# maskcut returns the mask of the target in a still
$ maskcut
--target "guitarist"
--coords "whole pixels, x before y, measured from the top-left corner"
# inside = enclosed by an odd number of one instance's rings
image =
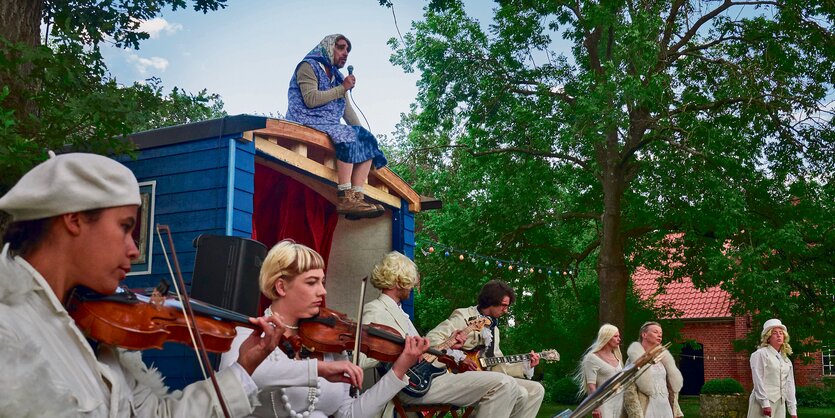
[[[478,297],[478,305],[455,310],[448,319],[438,325],[426,335],[432,345],[447,338],[457,329],[462,329],[471,318],[485,316],[491,319],[493,325],[478,332],[473,332],[469,334],[462,348],[466,350],[472,350],[478,347],[484,347],[485,357],[499,357],[503,356],[499,346],[500,340],[500,333],[497,326],[499,318],[507,313],[510,306],[515,300],[515,292],[506,282],[499,280],[491,280],[482,287]],[[501,372],[512,376],[522,390],[524,397],[521,408],[518,412],[518,417],[535,417],[543,400],[544,394],[544,388],[540,383],[530,380],[533,374],[533,369],[539,363],[540,355],[532,351],[530,361],[513,364],[500,364],[492,368],[494,372]]]
[[[397,395],[401,403],[410,405],[451,404],[462,407],[478,403],[475,418],[523,417],[515,412],[517,403],[522,400],[522,390],[513,378],[501,373],[472,371],[458,374],[448,373],[433,378],[427,393],[421,397],[414,397],[402,392]],[[369,282],[383,293],[379,297],[365,304],[363,314],[363,323],[376,323],[390,326],[396,329],[404,336],[420,336],[409,318],[401,307],[401,301],[409,297],[411,291],[418,283],[419,277],[416,265],[407,257],[397,252],[390,252],[374,268]],[[362,364],[363,368],[374,368],[379,363],[372,359],[365,359]],[[390,403],[382,416],[391,418],[394,405]],[[466,328],[468,324],[464,323],[460,328]]]

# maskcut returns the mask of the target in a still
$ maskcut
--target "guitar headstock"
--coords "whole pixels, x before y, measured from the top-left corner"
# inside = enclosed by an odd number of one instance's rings
[[[559,361],[560,361],[560,355],[556,350],[552,349],[548,349],[543,351],[539,353],[540,355],[540,361],[552,362]]]
[[[470,331],[479,331],[485,327],[491,325],[491,320],[486,317],[471,319],[468,323],[467,329]]]

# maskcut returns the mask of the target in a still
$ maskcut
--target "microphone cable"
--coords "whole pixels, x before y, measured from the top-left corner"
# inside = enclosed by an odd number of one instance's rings
[[[356,103],[353,97],[353,95],[352,90],[349,90],[349,94],[353,107],[357,109],[360,113],[365,121],[368,128],[369,132],[371,132],[371,129],[370,124],[362,111]]]
[[[362,111],[356,103],[353,97],[353,94],[352,89],[348,91],[349,93],[350,99],[354,107],[359,111],[366,123],[368,131],[371,132],[371,129],[370,124]],[[354,69],[353,65],[349,65],[347,68],[348,74],[351,75],[353,74],[353,69]]]

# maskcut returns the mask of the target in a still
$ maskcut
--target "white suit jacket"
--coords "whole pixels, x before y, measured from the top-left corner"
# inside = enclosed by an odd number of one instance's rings
[[[752,371],[753,389],[752,396],[762,408],[769,407],[781,398],[786,402],[789,415],[796,415],[795,383],[793,373],[793,366],[790,360],[784,357],[769,345],[756,350],[750,357],[750,363]]]
[[[168,393],[157,372],[149,369],[142,363],[140,354],[108,346],[100,346],[98,358],[45,280],[33,267],[20,257],[10,258],[5,247],[0,256],[0,366],[4,371],[0,376],[0,416],[101,417],[205,417],[222,415],[211,382],[205,381],[195,383],[178,392]],[[232,416],[244,416],[252,411],[251,403],[234,369],[219,372],[217,378]]]
[[[432,345],[434,346],[444,341],[452,335],[455,331],[466,328],[469,320],[474,317],[483,317],[478,311],[476,306],[470,306],[472,307],[456,309],[449,318],[438,325],[426,335]],[[524,367],[522,363],[513,363],[511,364],[502,364],[492,367],[491,371],[501,372],[517,378],[524,378]],[[470,333],[462,348],[467,351],[473,350],[478,347],[486,347],[485,339],[480,331],[475,331]],[[500,357],[504,356],[500,348],[500,332],[498,327],[496,327],[493,334],[494,344],[494,357]]]

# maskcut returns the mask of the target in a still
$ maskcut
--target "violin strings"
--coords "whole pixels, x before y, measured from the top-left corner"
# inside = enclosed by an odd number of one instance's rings
[[[183,301],[177,281],[174,276],[173,269],[170,262],[159,228],[157,228],[157,233],[162,251],[175,289],[176,293],[181,305],[183,305]],[[197,350],[198,345],[193,331],[193,327],[187,314],[183,311],[184,317],[186,322],[190,337],[192,341],[193,347]],[[199,365],[199,366],[204,379],[208,378],[205,366],[200,355],[196,355]]]

